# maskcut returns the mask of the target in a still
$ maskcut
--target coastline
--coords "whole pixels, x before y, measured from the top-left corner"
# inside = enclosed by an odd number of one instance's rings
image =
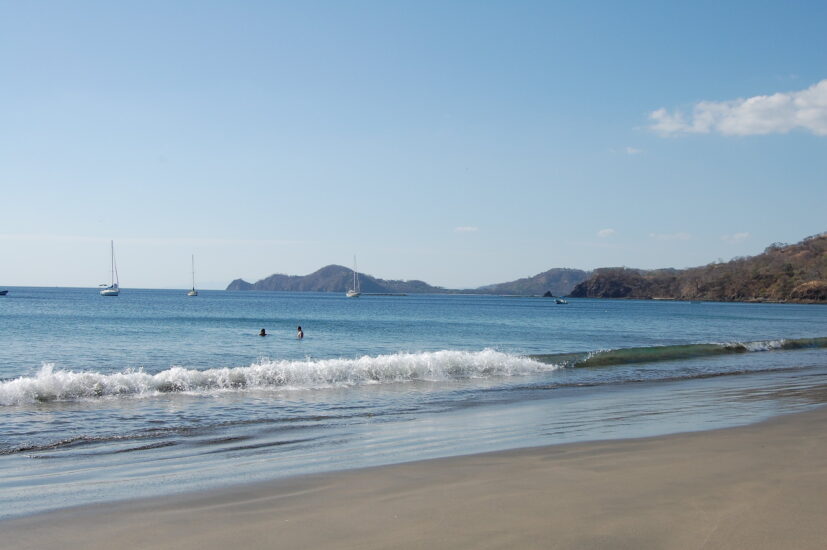
[[[822,548],[827,536],[827,438],[827,406],[815,410],[783,416],[749,426],[637,439],[568,444],[449,458],[302,477],[207,492],[79,507],[0,522],[7,548],[202,548],[481,548]]]

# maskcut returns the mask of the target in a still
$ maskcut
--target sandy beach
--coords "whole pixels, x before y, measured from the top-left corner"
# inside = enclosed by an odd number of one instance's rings
[[[158,549],[297,548],[524,548],[793,549],[825,548],[827,526],[827,407],[746,427],[642,439],[564,445],[428,461],[308,477],[212,492],[71,509],[0,523],[3,549],[82,549],[127,548]]]

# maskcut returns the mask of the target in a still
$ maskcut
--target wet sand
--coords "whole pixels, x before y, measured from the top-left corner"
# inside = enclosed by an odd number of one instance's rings
[[[86,507],[0,522],[0,547],[12,549],[257,549],[270,548],[357,549],[504,548],[621,549],[824,549],[827,541],[827,410],[823,408],[746,427],[643,439],[563,445],[445,459],[298,478],[226,490]]]

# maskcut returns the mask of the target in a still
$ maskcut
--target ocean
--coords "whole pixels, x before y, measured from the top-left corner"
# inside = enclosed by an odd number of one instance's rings
[[[648,436],[742,425],[818,406],[827,401],[827,307],[814,305],[711,303],[570,299],[567,305],[543,298],[454,295],[369,296],[349,300],[341,294],[201,291],[197,297],[186,297],[186,290],[123,289],[119,297],[101,297],[95,289],[12,287],[0,304],[0,519],[84,504],[154,496],[265,481],[282,477],[540,445]],[[305,339],[294,337],[301,324]]]

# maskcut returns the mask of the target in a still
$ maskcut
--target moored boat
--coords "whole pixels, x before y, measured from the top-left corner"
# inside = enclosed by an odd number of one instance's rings
[[[353,281],[351,289],[347,290],[346,297],[353,298],[361,296],[358,274],[356,263],[356,257],[354,256]]]
[[[198,292],[195,287],[194,268],[194,255],[192,255],[192,286],[191,290],[187,293],[187,296],[197,296]]]
[[[101,296],[119,296],[119,283],[114,251],[114,242],[111,240],[111,280],[109,285],[102,284],[101,287],[103,287],[100,291]]]

